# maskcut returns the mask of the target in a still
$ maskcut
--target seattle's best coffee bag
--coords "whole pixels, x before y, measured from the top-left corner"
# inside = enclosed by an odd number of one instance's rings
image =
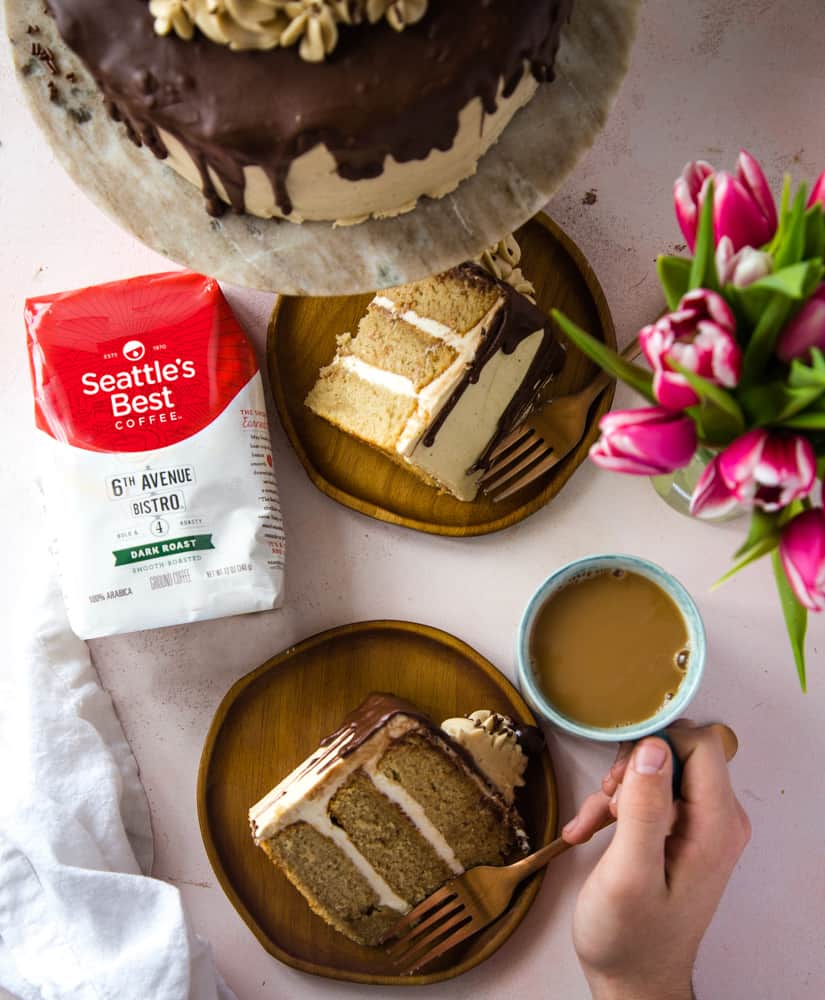
[[[78,636],[89,638],[273,608],[279,603],[283,584],[284,542],[261,377],[253,351],[215,281],[193,273],[179,272],[144,277],[28,300],[25,313],[44,491],[70,623]]]

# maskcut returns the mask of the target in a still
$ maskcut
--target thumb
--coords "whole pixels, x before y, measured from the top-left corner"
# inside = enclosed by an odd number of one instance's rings
[[[664,883],[664,845],[671,827],[673,811],[672,786],[672,757],[668,746],[662,739],[650,738],[642,741],[635,747],[622,784],[617,809],[617,830],[611,845],[614,860],[642,879]]]

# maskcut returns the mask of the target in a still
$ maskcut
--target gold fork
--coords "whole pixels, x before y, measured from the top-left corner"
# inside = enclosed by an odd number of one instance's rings
[[[442,886],[403,917],[387,936],[387,940],[398,938],[387,951],[402,976],[411,974],[486,927],[506,910],[515,889],[523,880],[543,867],[572,846],[562,838],[557,839],[523,859],[507,867],[481,866],[469,870]],[[738,748],[738,739],[731,728],[718,722],[711,727],[719,733],[727,762],[734,757]],[[594,832],[611,825],[615,820],[610,815]]]
[[[601,371],[589,384],[576,393],[554,398],[532,413],[499,444],[490,456],[491,464],[480,479],[480,487],[495,503],[507,498],[550,470],[572,451],[584,436],[588,414],[593,402],[614,379],[606,373]],[[625,360],[632,361],[641,351],[637,337],[621,354]]]

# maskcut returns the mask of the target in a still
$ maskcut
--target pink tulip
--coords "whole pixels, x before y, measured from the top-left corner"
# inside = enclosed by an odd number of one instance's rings
[[[727,485],[721,475],[719,468],[719,462],[720,456],[716,455],[705,469],[696,486],[691,499],[690,511],[693,516],[712,519],[723,517],[737,507],[739,502],[735,494]]]
[[[780,542],[780,557],[785,574],[799,603],[811,611],[818,612],[825,610],[825,512],[820,507],[803,512],[791,520],[783,530]]]
[[[700,213],[710,176],[714,178],[714,239],[717,244],[725,235],[731,239],[734,251],[746,246],[758,247],[770,240],[776,231],[778,220],[772,194],[760,164],[746,151],[742,149],[737,160],[735,175],[722,171],[715,173],[712,167],[703,160],[687,164],[674,186],[674,199],[677,218],[690,249],[694,250]]]
[[[740,288],[744,288],[771,273],[773,269],[773,260],[770,254],[757,250],[750,246],[745,246],[734,252],[732,240],[726,235],[719,240],[716,250],[716,264],[719,281],[722,286],[730,284]]]
[[[674,183],[674,200],[677,219],[691,251],[694,250],[699,221],[699,213],[703,199],[706,180],[714,174],[714,168],[705,161],[700,160],[687,163],[680,176]]]
[[[782,331],[777,342],[776,352],[780,359],[788,363],[797,358],[808,359],[812,348],[818,348],[825,352],[825,283],[822,283],[797,314]]]
[[[806,438],[796,434],[771,434],[757,427],[736,440],[719,455],[717,470],[722,481],[742,505],[748,507],[757,506],[769,512],[774,512],[809,494],[814,484],[816,459],[812,445]],[[700,479],[697,492],[705,485]]]
[[[672,370],[675,363],[717,385],[732,389],[737,385],[741,374],[742,353],[735,338],[735,319],[728,305],[717,293],[703,289],[696,289],[683,296],[675,312],[668,314],[640,331],[639,340],[643,351],[654,372],[653,388],[657,401],[668,409],[679,410],[698,404],[699,398],[684,375]]]
[[[811,208],[814,204],[819,203],[825,208],[825,170],[819,176],[812,189],[808,202],[807,207]]]
[[[631,474],[650,476],[665,474],[687,465],[693,456],[697,443],[695,426],[690,418],[659,407],[649,407],[640,409],[611,412],[599,421],[603,437],[590,449],[590,456],[596,464],[609,470]]]

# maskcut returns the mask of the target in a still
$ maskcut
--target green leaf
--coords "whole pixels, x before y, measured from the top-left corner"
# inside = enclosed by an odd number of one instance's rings
[[[777,271],[801,261],[804,255],[806,239],[806,210],[805,205],[807,194],[806,184],[802,183],[798,188],[782,239],[776,250],[775,259],[775,266]]]
[[[734,557],[739,558],[768,539],[772,539],[778,543],[779,533],[779,518],[777,514],[763,511],[756,507],[752,512],[748,536],[743,544],[736,552]]]
[[[825,408],[821,407],[816,407],[807,410],[784,421],[782,426],[796,430],[819,431],[825,431]]]
[[[748,565],[762,558],[777,548],[779,541],[778,536],[775,538],[766,538],[746,551],[733,567],[715,582],[711,587],[711,592],[717,589]]]
[[[746,427],[744,416],[735,398],[726,390],[680,365],[674,362],[670,362],[674,370],[683,375],[703,403],[711,404],[719,411],[728,417],[731,427],[735,429],[736,433],[743,433]]]
[[[707,190],[701,211],[695,247],[695,251],[689,278],[689,289],[704,288],[719,291],[719,283],[716,269],[713,213],[714,185],[712,178],[707,183]]]
[[[804,253],[805,259],[825,257],[825,215],[821,204],[818,202],[806,212],[805,221],[805,248]]]
[[[805,386],[791,386],[783,382],[774,381],[763,385],[753,386],[740,392],[739,399],[742,406],[751,423],[757,426],[770,426],[778,424],[784,424],[790,419],[807,409],[825,393],[825,382],[821,385],[813,384]]]
[[[764,512],[756,508],[752,513],[748,537],[741,547],[736,552],[734,557],[736,561],[733,567],[714,583],[711,590],[715,590],[749,564],[763,557],[775,549],[779,543],[780,535],[778,515]]]
[[[596,339],[579,327],[555,308],[550,313],[564,333],[583,353],[609,373],[623,381],[650,401],[656,403],[652,387],[652,376],[649,371],[626,361],[600,341]]]
[[[792,360],[788,384],[794,388],[805,388],[818,386],[825,390],[825,356],[819,348],[812,348],[810,352],[811,358],[807,363],[801,359]]]
[[[792,310],[792,301],[783,295],[777,294],[770,300],[758,321],[744,353],[742,377],[739,384],[749,386],[758,380],[773,355],[776,342],[780,332],[785,325]]]
[[[741,435],[741,429],[731,420],[729,416],[714,405],[702,400],[701,403],[686,410],[696,426],[697,436],[701,444],[715,449],[725,447]]]
[[[739,298],[745,302],[763,292],[778,292],[795,300],[806,300],[818,285],[823,272],[823,263],[821,257],[816,259],[808,260],[778,269],[739,291]]]
[[[660,283],[664,291],[668,308],[672,311],[676,309],[680,301],[689,289],[692,262],[686,258],[664,255],[657,257],[657,270]]]
[[[790,212],[790,202],[791,180],[790,175],[786,174],[784,177],[782,193],[781,194],[777,230],[773,238],[765,248],[768,253],[775,254],[779,246],[783,243],[788,224]]]
[[[774,550],[772,558],[776,583],[792,650],[802,691],[806,692],[806,670],[804,644],[807,625],[807,610],[797,600],[784,572],[778,551]]]

